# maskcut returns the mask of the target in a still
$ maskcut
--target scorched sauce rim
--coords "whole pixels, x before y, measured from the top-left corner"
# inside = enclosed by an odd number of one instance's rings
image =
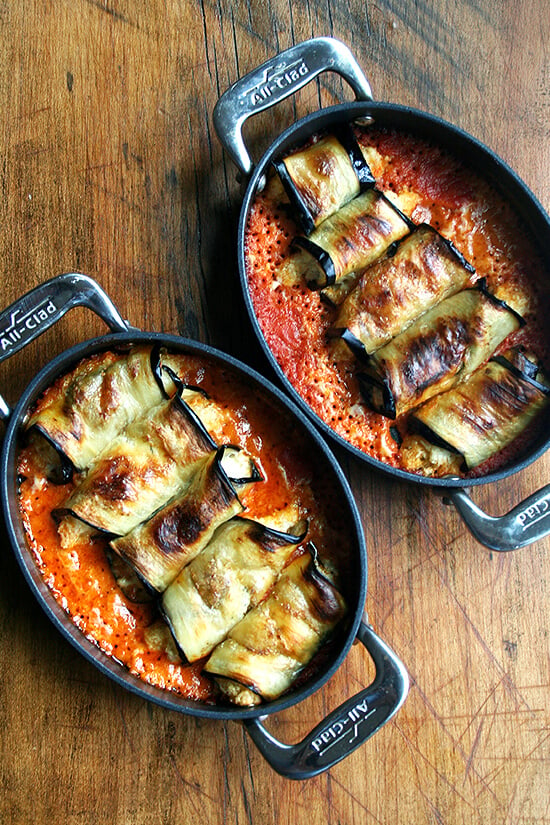
[[[202,661],[191,665],[181,662],[172,651],[152,649],[146,638],[148,628],[158,620],[157,610],[153,605],[133,603],[123,595],[114,578],[105,554],[105,539],[84,541],[67,549],[61,548],[51,512],[66,500],[75,483],[55,484],[48,480],[35,450],[26,444],[18,452],[19,506],[29,546],[44,579],[59,603],[85,635],[104,651],[148,683],[198,701],[215,702],[216,696],[212,682],[201,674]],[[344,496],[319,465],[320,459],[304,443],[301,430],[296,428],[289,414],[281,415],[281,410],[229,368],[213,363],[207,357],[169,352],[168,360],[185,382],[202,388],[218,403],[232,411],[232,417],[214,437],[216,441],[241,446],[255,458],[265,478],[239,494],[247,517],[267,517],[275,510],[297,503],[301,516],[308,518],[310,527],[308,538],[314,541],[322,557],[334,567],[344,588],[352,560],[345,551],[355,545],[344,515],[346,508],[338,506],[338,497]]]
[[[383,127],[356,127],[355,131],[360,144],[376,149],[374,163],[369,160],[379,188],[413,205],[407,212],[415,223],[428,223],[452,241],[493,291],[502,284],[510,284],[527,296],[529,308],[526,327],[505,341],[501,349],[510,344],[524,345],[536,355],[548,370],[550,363],[548,341],[544,320],[550,311],[549,276],[539,252],[508,201],[461,161],[438,146],[410,134]],[[406,416],[395,422],[369,410],[363,402],[355,376],[355,361],[334,361],[329,348],[327,332],[337,311],[322,300],[319,293],[303,285],[283,285],[276,280],[275,270],[287,253],[298,228],[287,209],[269,198],[269,185],[253,199],[248,215],[244,241],[245,269],[251,303],[267,346],[294,389],[324,423],[353,447],[392,467],[401,468],[398,442],[391,431],[397,426],[402,436],[406,431]],[[505,467],[537,437],[538,429],[532,426],[510,446],[469,473],[467,477],[482,476]]]

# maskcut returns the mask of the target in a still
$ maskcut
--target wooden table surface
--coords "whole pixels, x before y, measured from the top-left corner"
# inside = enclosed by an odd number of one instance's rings
[[[312,36],[332,35],[348,43],[371,81],[375,99],[410,105],[458,124],[493,149],[518,172],[546,208],[550,208],[550,7],[545,0],[438,0],[339,0],[219,2],[100,0],[0,2],[0,182],[0,290],[2,306],[53,275],[76,269],[100,281],[126,318],[143,329],[179,333],[222,348],[270,374],[245,314],[237,279],[236,226],[242,191],[212,129],[211,114],[218,96],[234,80],[280,50]],[[550,822],[549,540],[509,554],[492,553],[474,541],[454,510],[429,491],[380,476],[338,452],[359,504],[369,547],[368,615],[374,627],[405,662],[412,685],[400,712],[376,736],[326,774],[298,783],[272,772],[239,723],[203,720],[160,709],[111,683],[68,645],[44,616],[25,583],[3,533],[0,574],[0,822],[12,825],[103,823],[154,825],[190,822],[319,825],[542,825]],[[103,333],[103,322],[80,308],[0,369],[0,389],[12,404],[41,365],[73,343]],[[283,741],[295,741],[343,697],[369,681],[372,669],[362,647],[354,646],[336,676],[314,697],[270,720],[269,726]],[[316,108],[353,97],[334,74],[326,76],[251,125],[247,133],[253,149],[265,149],[280,128]],[[505,482],[476,488],[473,499],[490,513],[502,513],[548,481],[550,455]]]

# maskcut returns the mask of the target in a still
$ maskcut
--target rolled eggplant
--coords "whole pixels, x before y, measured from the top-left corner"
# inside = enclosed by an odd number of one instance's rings
[[[363,397],[371,408],[385,416],[394,419],[438,394],[449,389],[459,381],[465,381],[479,367],[490,358],[505,338],[520,327],[522,320],[515,311],[480,288],[471,288],[450,296],[424,314],[388,343],[369,356],[364,370],[358,373],[358,379]]]
[[[306,552],[291,562],[283,571],[269,596],[243,618],[230,632],[227,638],[216,647],[206,662],[205,671],[215,677],[220,689],[227,699],[238,705],[255,705],[264,700],[273,700],[289,689],[305,666],[309,663],[343,618],[346,611],[344,599],[329,579],[319,561],[314,547],[310,543]]]
[[[412,414],[411,426],[419,433],[407,437],[403,444],[403,455],[407,469],[422,471],[422,453],[434,469],[434,474],[440,474],[438,464],[446,468],[447,459],[443,453],[460,457],[461,471],[474,469],[512,443],[548,405],[550,400],[550,384],[534,361],[529,358],[529,365],[523,364],[519,354],[511,350],[505,357],[497,356],[453,389],[428,401]],[[535,378],[532,373],[536,366]]]
[[[125,597],[130,601],[137,603],[147,603],[152,602],[155,597],[151,590],[147,587],[134,568],[120,556],[113,551],[109,547],[105,547],[105,554],[115,581],[117,585]]]
[[[110,443],[87,474],[81,480],[62,509],[56,512],[56,517],[69,513],[97,530],[114,535],[124,535],[150,516],[187,485],[202,461],[216,449],[216,444],[191,410],[178,395],[150,410],[148,414],[133,422]]]
[[[354,352],[372,354],[404,329],[414,320],[447,297],[472,285],[475,280],[475,270],[454,247],[451,243],[430,226],[422,224],[400,241],[394,254],[388,255],[365,270],[354,288],[342,303],[334,325],[334,332],[340,334]]]
[[[125,535],[111,541],[110,547],[133,567],[149,587],[162,593],[175,578],[180,571],[205,548],[219,526],[243,511],[243,507],[221,464],[223,448],[210,454],[191,478],[189,484],[174,498],[144,522]]]
[[[289,200],[304,232],[308,235],[325,220],[362,192],[374,186],[375,180],[349,123],[343,123],[330,134],[301,150],[275,161],[274,165]]]
[[[383,254],[393,242],[404,236],[409,230],[409,222],[381,192],[371,189],[352,200],[313,231],[309,237],[297,236],[293,241],[293,251],[279,266],[276,277],[281,282],[287,284],[299,283],[303,280],[313,289],[335,288],[344,285],[347,291],[354,283],[353,276]]]
[[[188,661],[193,662],[208,655],[212,650],[244,616],[266,596],[298,545],[305,540],[307,525],[303,522],[293,525],[291,532],[274,531],[259,522],[237,516],[219,527],[206,547],[176,578],[163,593],[162,608],[176,641]]]
[[[159,347],[135,347],[126,353],[107,351],[82,361],[71,373],[59,380],[43,402],[39,404],[26,423],[27,430],[33,428],[44,436],[78,471],[88,468],[103,449],[132,421],[174,394],[175,386],[169,374],[163,370],[162,351]]]

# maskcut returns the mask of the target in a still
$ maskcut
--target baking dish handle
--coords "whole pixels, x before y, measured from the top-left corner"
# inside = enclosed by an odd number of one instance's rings
[[[249,117],[269,108],[296,92],[324,71],[334,71],[345,79],[354,91],[357,100],[372,100],[371,88],[359,65],[346,45],[334,38],[320,37],[300,43],[280,53],[234,83],[219,99],[213,111],[213,122],[220,141],[241,172],[248,176],[252,172],[253,164],[242,137],[242,126]]]
[[[70,309],[77,306],[85,306],[94,311],[110,328],[113,332],[127,332],[129,327],[103,289],[91,278],[80,273],[66,273],[53,278],[39,285],[20,298],[0,313],[0,363],[12,356],[42,334],[54,324]],[[10,410],[4,399],[0,395],[0,418],[9,418]]]
[[[274,770],[285,777],[293,779],[307,779],[327,770],[349,755],[382,727],[397,711],[405,699],[408,691],[409,681],[404,665],[364,620],[360,625],[357,636],[372,657],[376,670],[375,678],[369,686],[346,701],[333,711],[300,742],[294,745],[281,743],[270,734],[259,719],[255,718],[243,721],[247,731],[262,754]]]
[[[550,484],[527,498],[503,516],[489,516],[474,503],[462,488],[451,489],[444,494],[454,505],[468,528],[479,542],[493,550],[504,552],[518,549],[541,539],[550,533]]]

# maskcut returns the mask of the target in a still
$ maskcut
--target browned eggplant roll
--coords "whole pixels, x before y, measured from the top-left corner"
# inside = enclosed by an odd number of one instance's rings
[[[425,471],[427,462],[433,473],[440,473],[442,468],[452,472],[453,456],[464,469],[473,469],[512,443],[548,405],[550,398],[550,384],[534,360],[511,350],[505,357],[497,356],[479,369],[466,381],[447,392],[432,399],[415,411],[412,424],[419,432],[407,437],[402,447],[407,469]]]
[[[108,546],[105,549],[105,554],[110,568],[117,585],[126,598],[135,603],[143,603],[152,602],[155,596],[151,589],[147,587],[134,568]]]
[[[286,193],[304,232],[309,235],[317,226],[366,189],[374,186],[375,179],[356,139],[350,124],[341,124],[332,134],[324,136],[314,143],[275,162],[274,165]]]
[[[243,511],[243,507],[224,470],[220,460],[223,454],[223,448],[210,454],[207,459],[201,462],[200,467],[191,477],[187,486],[173,499],[144,522],[123,536],[111,541],[111,548],[134,567],[145,582],[156,591],[163,592],[182,569],[204,549],[220,525]]]
[[[163,611],[180,648],[189,662],[203,658],[216,646],[241,619],[267,595],[296,548],[306,538],[307,524],[303,521],[293,525],[289,532],[276,531],[258,522],[238,516],[219,527],[206,547],[190,564],[183,569],[165,591],[162,598]]]
[[[133,422],[111,442],[77,486],[58,515],[68,512],[92,527],[112,535],[125,535],[168,501],[186,485],[198,466],[217,447],[192,410],[177,396],[150,410],[148,414]]]
[[[318,289],[339,286],[344,282],[348,289],[354,284],[353,276],[385,252],[390,245],[409,231],[409,225],[406,219],[384,195],[371,188],[352,200],[313,231],[309,237],[297,236],[293,242],[293,252],[283,260],[277,271],[277,278],[283,283],[294,284],[304,280],[311,288]]]
[[[225,698],[238,705],[255,705],[264,700],[273,700],[289,689],[301,671],[311,660],[345,615],[346,609],[344,599],[332,583],[319,562],[315,548],[310,544],[307,551],[289,564],[283,571],[269,596],[235,625],[226,639],[215,648],[206,663],[205,670],[215,678]]]
[[[451,243],[430,226],[422,224],[400,241],[394,254],[386,256],[366,269],[362,274],[356,286],[341,305],[334,326],[353,350],[370,354],[377,350],[406,328],[412,321],[447,297],[475,283],[475,270],[454,247]]]
[[[29,418],[26,428],[35,428],[42,434],[79,470],[87,469],[103,449],[131,422],[175,393],[175,386],[169,374],[163,369],[161,348],[149,347],[133,347],[127,354],[108,351],[86,359],[67,376],[58,381]]]
[[[357,374],[363,397],[374,410],[390,418],[395,418],[451,387],[458,381],[463,381],[492,356],[500,344],[523,323],[521,317],[503,302],[488,294],[484,289],[471,288],[451,296],[425,313],[405,330],[369,357],[364,371]]]

